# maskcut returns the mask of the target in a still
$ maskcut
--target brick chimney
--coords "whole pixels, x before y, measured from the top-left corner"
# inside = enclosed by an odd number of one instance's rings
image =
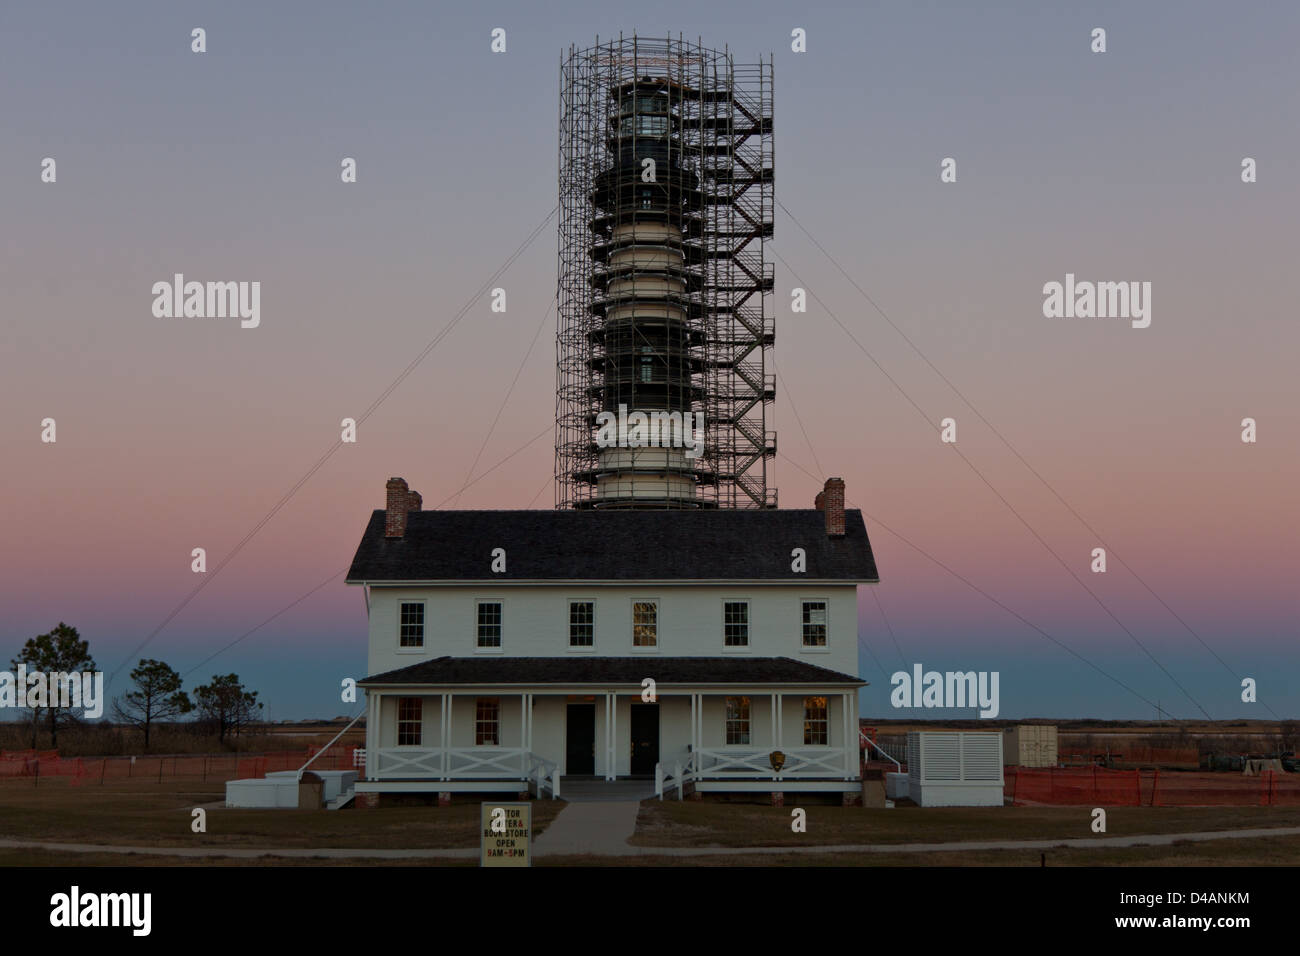
[[[817,511],[825,511],[824,504],[825,497],[824,492],[818,492],[815,498],[814,506]]]
[[[387,499],[386,503],[385,532],[386,538],[403,538],[406,530],[408,512],[420,510],[422,503],[419,493],[410,491],[405,480],[399,477],[393,477],[386,482]]]
[[[842,478],[833,477],[826,480],[823,492],[817,496],[817,509],[824,511],[825,517],[826,532],[828,536],[838,537],[845,535],[845,484]]]

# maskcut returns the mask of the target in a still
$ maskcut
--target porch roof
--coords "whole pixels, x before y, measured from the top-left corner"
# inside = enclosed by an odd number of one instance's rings
[[[645,677],[652,677],[658,685],[695,684],[777,684],[866,686],[866,682],[856,677],[801,661],[780,657],[662,657],[648,655],[632,657],[493,657],[471,658],[445,656],[364,678],[358,685],[534,685],[629,684],[639,686]]]

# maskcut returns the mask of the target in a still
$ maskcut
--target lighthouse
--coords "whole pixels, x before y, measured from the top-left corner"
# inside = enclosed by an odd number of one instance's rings
[[[571,52],[562,65],[559,322],[557,349],[557,507],[578,509],[775,507],[767,476],[776,445],[767,420],[775,386],[767,370],[774,333],[770,299],[772,279],[764,248],[772,233],[771,62],[737,68],[729,55],[680,40],[651,41],[633,36]],[[612,441],[605,422],[621,423]]]

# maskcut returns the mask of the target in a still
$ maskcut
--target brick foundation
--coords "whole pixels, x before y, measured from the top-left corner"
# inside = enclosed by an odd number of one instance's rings
[[[771,803],[773,807],[784,807],[784,792],[774,791],[771,794]]]

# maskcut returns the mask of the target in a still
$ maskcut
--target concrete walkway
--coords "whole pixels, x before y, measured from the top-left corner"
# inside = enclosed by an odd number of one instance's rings
[[[617,844],[617,835],[626,822],[626,809],[608,815],[603,837],[585,833],[576,839],[591,842],[587,850],[559,836],[544,850],[542,844],[569,812],[579,806],[588,808],[616,807],[620,804],[571,804],[533,844],[537,856],[551,856],[584,853],[607,856],[663,856],[684,857],[729,855],[816,854],[841,853],[922,853],[963,851],[1114,847],[1145,845],[1169,845],[1179,841],[1200,842],[1229,839],[1300,836],[1300,827],[1264,828],[1200,832],[1069,839],[893,844],[730,848],[724,847],[635,847]],[[461,859],[478,857],[479,849],[420,849],[298,848],[272,849],[205,847],[145,847],[87,844],[68,844],[0,839],[0,848],[23,848],[68,852],[137,854],[182,857],[256,858],[266,856],[337,859]],[[596,820],[581,813],[573,818],[576,825],[578,819]]]
[[[635,831],[640,801],[613,801],[570,802],[533,843],[534,853],[539,856],[552,855],[596,854],[617,856],[636,851],[626,843]]]

